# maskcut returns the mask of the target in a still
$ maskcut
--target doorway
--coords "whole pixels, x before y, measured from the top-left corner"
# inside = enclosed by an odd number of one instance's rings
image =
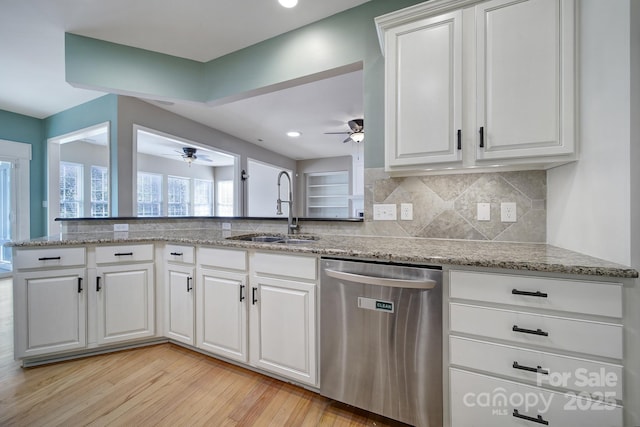
[[[29,239],[30,235],[29,176],[29,162],[31,158],[31,145],[22,143],[0,140],[0,278],[11,275],[12,269],[12,249],[3,245],[10,241]]]

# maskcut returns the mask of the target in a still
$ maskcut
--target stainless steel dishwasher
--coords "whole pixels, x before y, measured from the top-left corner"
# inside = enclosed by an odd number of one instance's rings
[[[390,418],[421,427],[442,425],[442,273],[440,268],[423,268],[383,263],[358,262],[323,258],[321,278],[321,332],[320,389],[322,395]]]

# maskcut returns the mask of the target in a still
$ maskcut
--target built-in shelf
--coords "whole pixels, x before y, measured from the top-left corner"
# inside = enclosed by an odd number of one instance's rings
[[[336,172],[312,173],[306,174],[306,212],[307,216],[326,218],[333,218],[348,217],[350,213],[350,198],[349,175],[347,171],[340,171]]]

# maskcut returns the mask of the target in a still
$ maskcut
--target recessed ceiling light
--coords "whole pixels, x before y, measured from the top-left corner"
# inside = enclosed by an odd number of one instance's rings
[[[287,136],[291,137],[293,138],[298,137],[302,134],[298,131],[289,131],[288,133],[287,131]]]
[[[281,5],[286,8],[291,8],[296,6],[298,2],[298,0],[278,0]]]

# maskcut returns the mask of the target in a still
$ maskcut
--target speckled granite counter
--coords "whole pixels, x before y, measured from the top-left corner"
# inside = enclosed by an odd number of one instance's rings
[[[638,278],[638,271],[629,267],[544,244],[508,243],[456,240],[335,235],[321,235],[318,240],[300,244],[266,243],[226,239],[241,233],[231,233],[218,230],[164,231],[119,233],[74,233],[6,244],[15,247],[27,247],[148,242],[169,242],[202,245],[212,245],[251,249],[263,249],[341,257],[352,257],[373,260],[429,265],[453,265],[510,269],[571,274],[579,274],[626,278]]]

